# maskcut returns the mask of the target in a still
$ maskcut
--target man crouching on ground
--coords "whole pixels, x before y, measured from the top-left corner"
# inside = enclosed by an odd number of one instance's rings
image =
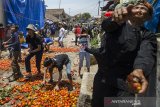
[[[66,70],[67,76],[71,85],[70,91],[71,90],[73,90],[72,78],[71,74],[70,70],[71,72],[71,62],[67,54],[58,54],[60,55],[56,55],[56,56],[52,58],[48,58],[48,56],[44,61],[44,67],[47,67],[46,71],[49,70],[50,76],[49,84],[50,83],[54,82],[53,81],[53,75],[52,77],[53,69],[54,68],[58,68],[59,74],[59,78],[57,84],[55,88],[58,89],[59,89],[59,85],[62,78],[62,73],[63,65],[67,66],[66,67]]]

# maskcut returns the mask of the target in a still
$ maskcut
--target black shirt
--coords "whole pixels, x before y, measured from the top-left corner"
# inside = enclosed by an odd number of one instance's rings
[[[31,50],[37,49],[39,44],[40,46],[41,44],[41,50],[43,50],[43,41],[41,37],[35,34],[34,35],[33,37],[30,37],[28,34],[26,38],[26,43],[30,44],[31,45],[33,49]]]
[[[105,36],[104,34],[102,46],[98,49],[87,49],[85,50],[95,55],[98,60],[99,64],[99,69],[102,71],[107,72],[107,75],[111,77],[119,78],[123,78],[125,79],[127,75],[133,71],[133,69],[141,69],[143,70],[145,75],[149,75],[152,71],[152,70],[156,63],[156,58],[157,44],[156,37],[154,34],[143,27],[137,27],[135,28],[127,23],[123,23],[122,25],[119,25],[107,19],[102,23],[102,27],[105,31]]]
[[[58,68],[59,71],[62,71],[63,67],[63,65],[64,65],[68,64],[70,60],[69,59],[68,55],[66,54],[59,54],[61,55],[57,55],[53,58],[52,59],[55,64],[56,65],[54,65],[49,69],[50,70],[48,71],[53,70],[54,67]]]
[[[135,69],[142,69],[146,78],[149,82],[149,86],[147,90],[148,92],[144,95],[147,96],[154,96],[155,94],[155,83],[156,74],[155,70],[156,68],[157,48],[157,40],[155,35],[154,34],[143,27],[137,27],[135,28],[126,22],[121,25],[119,25],[115,22],[114,22],[109,19],[106,20],[102,22],[102,28],[105,32],[105,34],[103,37],[102,43],[100,48],[96,49],[90,49],[86,48],[86,51],[91,53],[96,57],[98,64],[98,71],[95,77],[96,77],[94,84],[95,83],[100,83],[96,81],[104,80],[105,78],[105,87],[110,88],[114,88],[113,87],[120,89],[119,91],[122,92],[122,90],[128,90],[128,84],[126,83],[126,79],[129,74]],[[102,91],[104,89],[103,85],[102,87]],[[117,95],[117,91],[116,94],[114,95]]]

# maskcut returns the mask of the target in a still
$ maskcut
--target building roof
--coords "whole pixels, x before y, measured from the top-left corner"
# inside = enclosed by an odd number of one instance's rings
[[[54,22],[59,22],[60,20],[56,17],[51,14],[47,14],[45,15],[46,19],[49,19],[53,21]]]
[[[47,13],[54,15],[60,15],[65,13],[64,10],[65,9],[47,9],[46,12]]]
[[[59,22],[63,20],[68,20],[72,17],[71,16],[65,13],[64,9],[47,9],[46,11],[45,18],[48,19],[49,19],[55,22]]]
[[[47,9],[46,11],[45,18],[48,19],[49,19],[55,22],[59,22],[61,18],[62,19],[65,19],[66,17],[66,15],[64,9]],[[60,19],[58,18],[61,17]]]

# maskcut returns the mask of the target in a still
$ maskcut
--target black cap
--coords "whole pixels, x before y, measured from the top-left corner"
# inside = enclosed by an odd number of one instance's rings
[[[52,62],[52,59],[47,57],[46,59],[45,57],[44,64],[43,62],[44,67],[48,67]]]
[[[0,24],[0,28],[4,28],[3,24],[1,22]]]

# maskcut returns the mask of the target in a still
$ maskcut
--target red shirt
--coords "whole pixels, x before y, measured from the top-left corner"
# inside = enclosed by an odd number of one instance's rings
[[[75,30],[75,34],[81,34],[81,28],[79,27],[78,26]]]
[[[4,28],[0,28],[0,38],[4,38]]]

